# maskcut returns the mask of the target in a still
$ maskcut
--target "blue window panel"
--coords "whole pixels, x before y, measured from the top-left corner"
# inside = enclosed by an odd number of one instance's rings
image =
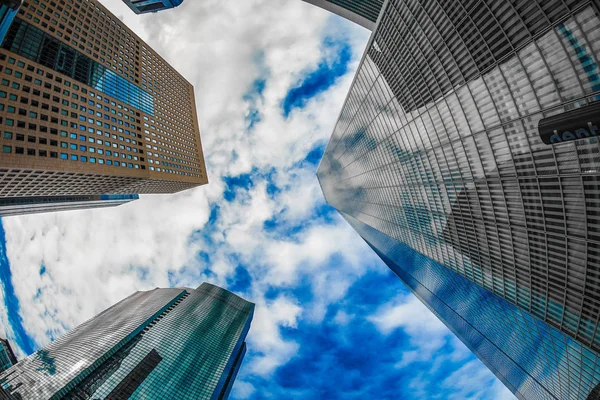
[[[51,43],[59,49],[54,59],[47,59],[48,54],[44,54],[43,64],[49,66],[57,71],[92,87],[101,92],[150,115],[154,115],[154,103],[153,96],[139,87],[76,50],[66,45],[35,27],[22,20],[17,19],[10,28],[2,47],[34,61],[39,63],[43,53],[40,49],[43,42],[45,47]],[[94,105],[94,101],[89,101],[89,105]],[[108,99],[103,100],[109,104]],[[69,62],[64,62],[68,58]]]

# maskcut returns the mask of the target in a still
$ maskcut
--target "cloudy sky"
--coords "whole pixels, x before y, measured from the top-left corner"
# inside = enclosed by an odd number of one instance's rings
[[[0,275],[4,308],[0,309],[0,332],[12,340],[20,355],[27,354],[137,290],[180,285],[196,287],[205,280],[224,287],[256,303],[256,314],[248,340],[249,351],[233,390],[232,399],[513,399],[499,381],[415,298],[335,212],[325,204],[314,174],[368,39],[368,31],[299,0],[189,0],[176,10],[138,17],[118,0],[101,1],[164,57],[194,85],[210,185],[176,195],[145,197],[119,208],[6,218],[0,227]]]

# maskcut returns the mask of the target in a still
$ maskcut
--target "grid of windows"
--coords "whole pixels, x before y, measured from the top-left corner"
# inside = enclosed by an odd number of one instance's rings
[[[110,190],[97,190],[97,178],[90,181],[89,191],[78,185],[76,193],[67,185],[54,186],[39,184],[34,195],[31,182],[19,182],[19,187],[0,188],[0,194],[22,192],[32,195],[60,196],[85,194],[124,193],[135,188],[140,191],[128,193],[171,193],[207,183],[195,107],[193,87],[155,52],[129,30],[96,0],[26,0],[20,9],[10,39],[4,44],[11,49],[0,49],[0,145],[3,155],[0,159],[0,168],[33,170],[39,173],[46,171],[102,176],[104,181],[111,181]],[[32,49],[31,43],[37,43],[34,53],[22,56]]]
[[[380,11],[383,5],[383,0],[327,0],[329,2],[344,8],[365,18],[372,22],[376,22]]]
[[[60,337],[42,349],[22,360],[14,366],[0,375],[0,390],[15,396],[17,393],[25,398],[48,399],[54,396],[59,397],[65,394],[74,385],[84,380],[91,372],[125,345],[140,332],[152,323],[186,294],[184,289],[156,289],[148,292],[137,292]]]
[[[372,30],[382,8],[384,1],[382,0],[303,0],[305,1],[338,14],[363,26],[368,29]]]
[[[123,0],[136,14],[139,14],[153,12],[170,9],[178,6],[182,4],[184,0]]]
[[[4,371],[12,366],[17,363],[16,357],[8,340],[0,338],[0,372]]]
[[[465,278],[350,216],[345,215],[347,220],[388,265],[429,309],[449,327],[499,378],[519,399],[549,400],[566,399],[597,400],[591,394],[600,381],[600,360],[598,354],[557,329],[543,322]]]
[[[202,399],[226,398],[242,360],[245,349],[245,340],[253,315],[254,305],[223,289],[206,283],[195,289],[156,289],[150,292],[138,292],[40,350],[0,376],[0,394],[20,395],[27,399],[30,393],[36,393],[36,398],[91,399],[161,398]]]
[[[36,27],[22,20],[17,20],[12,25],[2,45],[6,49],[14,53],[18,54],[87,85],[130,106],[141,110],[150,115],[154,115],[153,97],[148,93],[140,89],[134,84],[69,46],[52,37]]]
[[[600,14],[597,1],[514,1],[440,0],[434,1],[390,0],[368,47],[318,171],[319,179],[328,202],[345,214],[432,259],[574,339],[593,354],[600,349],[600,332],[597,328],[600,315],[600,219],[600,147],[597,137],[549,146],[540,139],[537,127],[539,120],[588,105],[599,99]],[[583,392],[568,398],[586,398]],[[527,370],[537,379],[539,371]]]

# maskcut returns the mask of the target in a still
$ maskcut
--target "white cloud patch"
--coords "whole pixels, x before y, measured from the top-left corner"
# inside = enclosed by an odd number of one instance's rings
[[[323,204],[313,167],[299,164],[313,147],[326,144],[368,37],[367,31],[338,19],[327,25],[329,13],[299,1],[248,0],[241,2],[216,0],[188,1],[175,10],[140,17],[133,14],[120,0],[103,0],[104,4],[118,15],[194,85],[210,185],[171,196],[143,196],[140,200],[118,208],[9,218],[3,220],[7,234],[7,249],[25,328],[40,346],[135,291],[170,285],[169,273],[184,283],[197,285],[207,279],[224,286],[234,277],[238,261],[244,264],[253,280],[246,294],[258,307],[249,339],[250,349],[257,354],[249,368],[259,374],[268,374],[295,355],[298,344],[284,340],[279,329],[294,328],[304,309],[294,298],[265,299],[264,295],[269,287],[291,287],[305,278],[314,283],[315,293],[328,292],[316,309],[308,306],[308,314],[319,319],[328,303],[340,298],[356,278],[365,272],[361,261],[374,259],[360,238],[339,218],[332,223],[314,220],[292,238],[264,232],[264,221],[275,219],[291,226],[304,223],[316,207]],[[325,36],[351,44],[354,54],[349,73],[285,119],[280,106],[288,91],[323,60],[332,60],[335,55],[322,43]],[[253,186],[230,203],[222,199],[226,188],[221,177],[255,172]],[[326,268],[331,257],[337,253],[348,267],[345,274]],[[265,80],[265,89],[252,103],[245,97],[260,78]],[[214,229],[205,230],[213,204],[221,208]],[[266,173],[274,171],[273,183],[282,190],[275,196],[268,195]],[[255,107],[260,119],[250,131],[246,117]],[[212,255],[208,265],[197,256],[201,250]],[[337,280],[334,285],[327,285],[328,278]],[[42,263],[47,271],[40,275]]]
[[[460,366],[455,371],[445,378],[440,386],[449,393],[447,398],[456,400],[463,399],[467,400],[484,399],[514,399],[514,397],[479,360],[475,359],[473,355],[463,343],[447,329],[443,323],[421,302],[413,294],[400,297],[384,305],[373,315],[368,318],[383,335],[388,335],[401,328],[408,337],[410,344],[403,352],[397,368],[410,368],[416,372],[409,383],[415,398],[428,398],[432,385],[438,384],[433,382],[431,377],[442,368],[450,366]],[[426,363],[427,367],[420,364],[421,368],[414,368],[413,363]],[[450,352],[446,346],[450,347]]]

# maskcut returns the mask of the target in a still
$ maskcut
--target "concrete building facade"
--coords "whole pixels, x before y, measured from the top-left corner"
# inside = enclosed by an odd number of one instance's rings
[[[24,1],[0,49],[0,198],[129,194],[173,193],[207,183],[193,88],[179,73],[96,0],[30,1]]]

